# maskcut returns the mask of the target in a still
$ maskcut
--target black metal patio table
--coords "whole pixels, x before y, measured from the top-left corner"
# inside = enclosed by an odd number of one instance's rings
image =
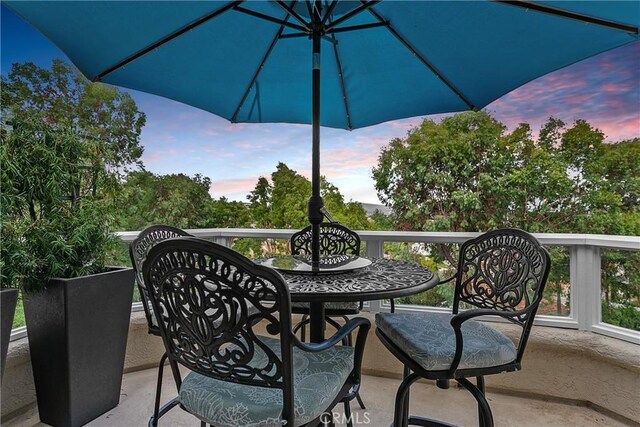
[[[286,270],[279,271],[288,283],[292,302],[308,302],[310,306],[310,337],[312,342],[319,342],[323,340],[325,327],[324,304],[331,302],[353,302],[378,300],[395,298],[415,294],[432,288],[439,282],[438,276],[430,270],[417,264],[381,258],[370,259],[371,264],[363,268],[351,271],[335,273],[311,274],[296,273]]]

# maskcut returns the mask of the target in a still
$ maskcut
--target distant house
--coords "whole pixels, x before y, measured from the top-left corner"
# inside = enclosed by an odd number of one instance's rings
[[[365,210],[367,217],[370,217],[377,211],[385,215],[389,215],[393,214],[391,208],[381,204],[364,203],[360,203],[363,209]]]

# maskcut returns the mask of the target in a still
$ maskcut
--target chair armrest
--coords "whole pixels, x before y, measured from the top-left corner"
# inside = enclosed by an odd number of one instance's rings
[[[367,319],[358,317],[353,319],[352,319],[343,326],[331,337],[319,343],[305,343],[299,340],[299,339],[295,334],[291,334],[294,344],[301,349],[310,352],[318,352],[326,350],[334,346],[339,343],[357,328],[360,328],[358,335],[358,340],[360,339],[360,335],[364,332],[368,332],[372,323]],[[356,342],[356,348],[358,345]]]
[[[314,344],[307,344],[302,342],[292,333],[293,340],[294,344],[303,350],[314,352],[319,352],[331,348],[340,342],[357,328],[358,332],[356,339],[354,350],[354,362],[353,369],[350,376],[354,384],[360,384],[361,376],[361,367],[366,340],[371,324],[369,320],[361,317],[357,317],[350,320],[331,337],[323,342]]]
[[[476,317],[489,315],[502,317],[507,319],[511,319],[527,313],[528,309],[517,311],[500,311],[488,309],[473,309],[454,315],[450,322],[451,326],[453,327],[456,339],[456,351],[451,365],[447,373],[453,378],[461,360],[464,345],[462,332],[461,330],[462,324],[466,321]]]
[[[438,286],[449,282],[453,280],[458,276],[456,275],[454,275],[448,278],[449,279],[441,280],[439,281],[436,286]]]

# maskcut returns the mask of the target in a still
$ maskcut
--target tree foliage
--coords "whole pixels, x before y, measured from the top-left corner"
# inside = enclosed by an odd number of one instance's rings
[[[184,174],[156,175],[148,171],[130,172],[123,184],[116,203],[119,211],[119,228],[125,230],[140,230],[152,224],[165,224],[185,229],[224,227],[244,227],[249,225],[250,217],[248,209],[244,204],[237,202],[231,202],[225,199],[214,200],[209,193],[211,185],[211,179],[197,174],[193,178]]]
[[[91,83],[80,73],[62,60],[54,60],[50,69],[41,68],[30,62],[13,64],[10,72],[1,79],[2,89],[1,93],[2,115],[4,119],[37,120],[50,125],[63,126],[74,131],[88,140],[100,142],[99,156],[112,174],[118,175],[128,169],[141,165],[140,160],[143,151],[139,137],[146,120],[144,113],[140,112],[130,95],[116,88],[99,83]]]
[[[58,124],[47,124],[38,119],[24,120],[16,115],[9,124],[0,130],[0,161],[2,168],[0,173],[2,186],[0,216],[2,221],[0,269],[3,287],[21,287],[26,293],[43,289],[52,277],[72,278],[104,271],[107,255],[118,240],[109,231],[112,209],[110,204],[96,192],[96,188],[106,180],[106,174],[95,144],[79,135],[74,128]]]
[[[271,183],[264,177],[260,177],[254,189],[247,197],[249,201],[254,224],[257,228],[290,228],[297,229],[306,227],[309,223],[307,213],[307,202],[311,194],[311,182],[283,163],[279,163],[271,176]],[[373,226],[361,205],[355,202],[345,202],[343,197],[338,188],[321,177],[321,192],[325,206],[335,220],[352,229],[369,229]]]
[[[559,119],[550,118],[541,128],[536,140],[528,124],[522,124],[509,133],[505,126],[485,112],[468,112],[445,118],[439,123],[427,119],[403,138],[396,138],[383,148],[373,174],[379,198],[392,208],[397,219],[396,228],[404,230],[429,231],[484,231],[504,227],[513,227],[535,232],[640,235],[640,138],[605,144],[603,133],[582,119],[568,126]],[[640,305],[640,275],[635,267],[640,264],[639,253],[602,253],[602,286],[607,304],[629,303]],[[557,295],[558,305],[564,288],[568,283],[568,253],[561,248],[552,248],[553,267],[547,293]],[[440,255],[454,266],[455,258],[449,247],[440,245]]]
[[[535,232],[580,232],[640,235],[639,211],[640,193],[640,139],[604,144],[604,134],[581,119],[568,128],[561,120],[550,118],[541,130],[538,139],[534,139],[528,124],[522,124],[510,133],[503,124],[484,112],[468,112],[445,118],[440,124],[427,119],[404,138],[396,138],[383,148],[373,174],[379,197],[395,211],[400,229],[427,231],[484,231],[500,227],[516,227]]]

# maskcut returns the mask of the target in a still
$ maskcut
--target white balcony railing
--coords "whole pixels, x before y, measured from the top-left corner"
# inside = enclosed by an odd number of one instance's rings
[[[540,325],[575,329],[590,331],[640,344],[640,332],[612,325],[602,322],[601,307],[601,250],[640,251],[640,236],[591,235],[587,234],[558,234],[540,233],[535,235],[542,244],[548,247],[566,247],[569,251],[570,307],[568,316],[551,316],[539,315],[535,322]],[[461,243],[478,235],[480,233],[438,232],[361,231],[357,231],[366,245],[366,255],[370,257],[383,257],[384,242],[406,242],[432,244],[437,243],[444,244]],[[274,229],[244,229],[197,229],[187,230],[190,234],[230,247],[236,238],[277,239],[288,240],[296,230]],[[442,310],[441,308],[411,305],[396,305],[396,310],[409,311]],[[383,301],[375,301],[367,304],[366,309],[374,312],[389,310],[389,305]],[[116,233],[126,243],[131,243],[138,233],[137,231]],[[12,340],[25,335],[25,328],[18,328],[12,332]],[[134,303],[134,310],[142,310],[141,303]]]
[[[558,234],[540,233],[535,235],[544,246],[551,247],[568,247],[570,258],[569,272],[570,280],[570,315],[566,317],[541,315],[537,317],[537,324],[556,327],[571,328],[599,333],[632,342],[640,344],[640,332],[603,323],[601,313],[601,250],[612,250],[640,251],[640,236],[591,235],[587,234]],[[461,243],[476,236],[480,233],[438,232],[361,231],[357,232],[366,244],[366,255],[370,257],[383,257],[384,242],[439,243]],[[236,238],[254,238],[289,239],[296,230],[276,229],[196,229],[187,231],[196,236],[230,247]],[[406,311],[440,310],[438,308],[409,305],[397,305],[395,309]],[[381,301],[373,301],[366,308],[371,311],[387,311],[390,305]],[[122,232],[118,234],[123,241],[129,243],[137,236],[138,232]]]

